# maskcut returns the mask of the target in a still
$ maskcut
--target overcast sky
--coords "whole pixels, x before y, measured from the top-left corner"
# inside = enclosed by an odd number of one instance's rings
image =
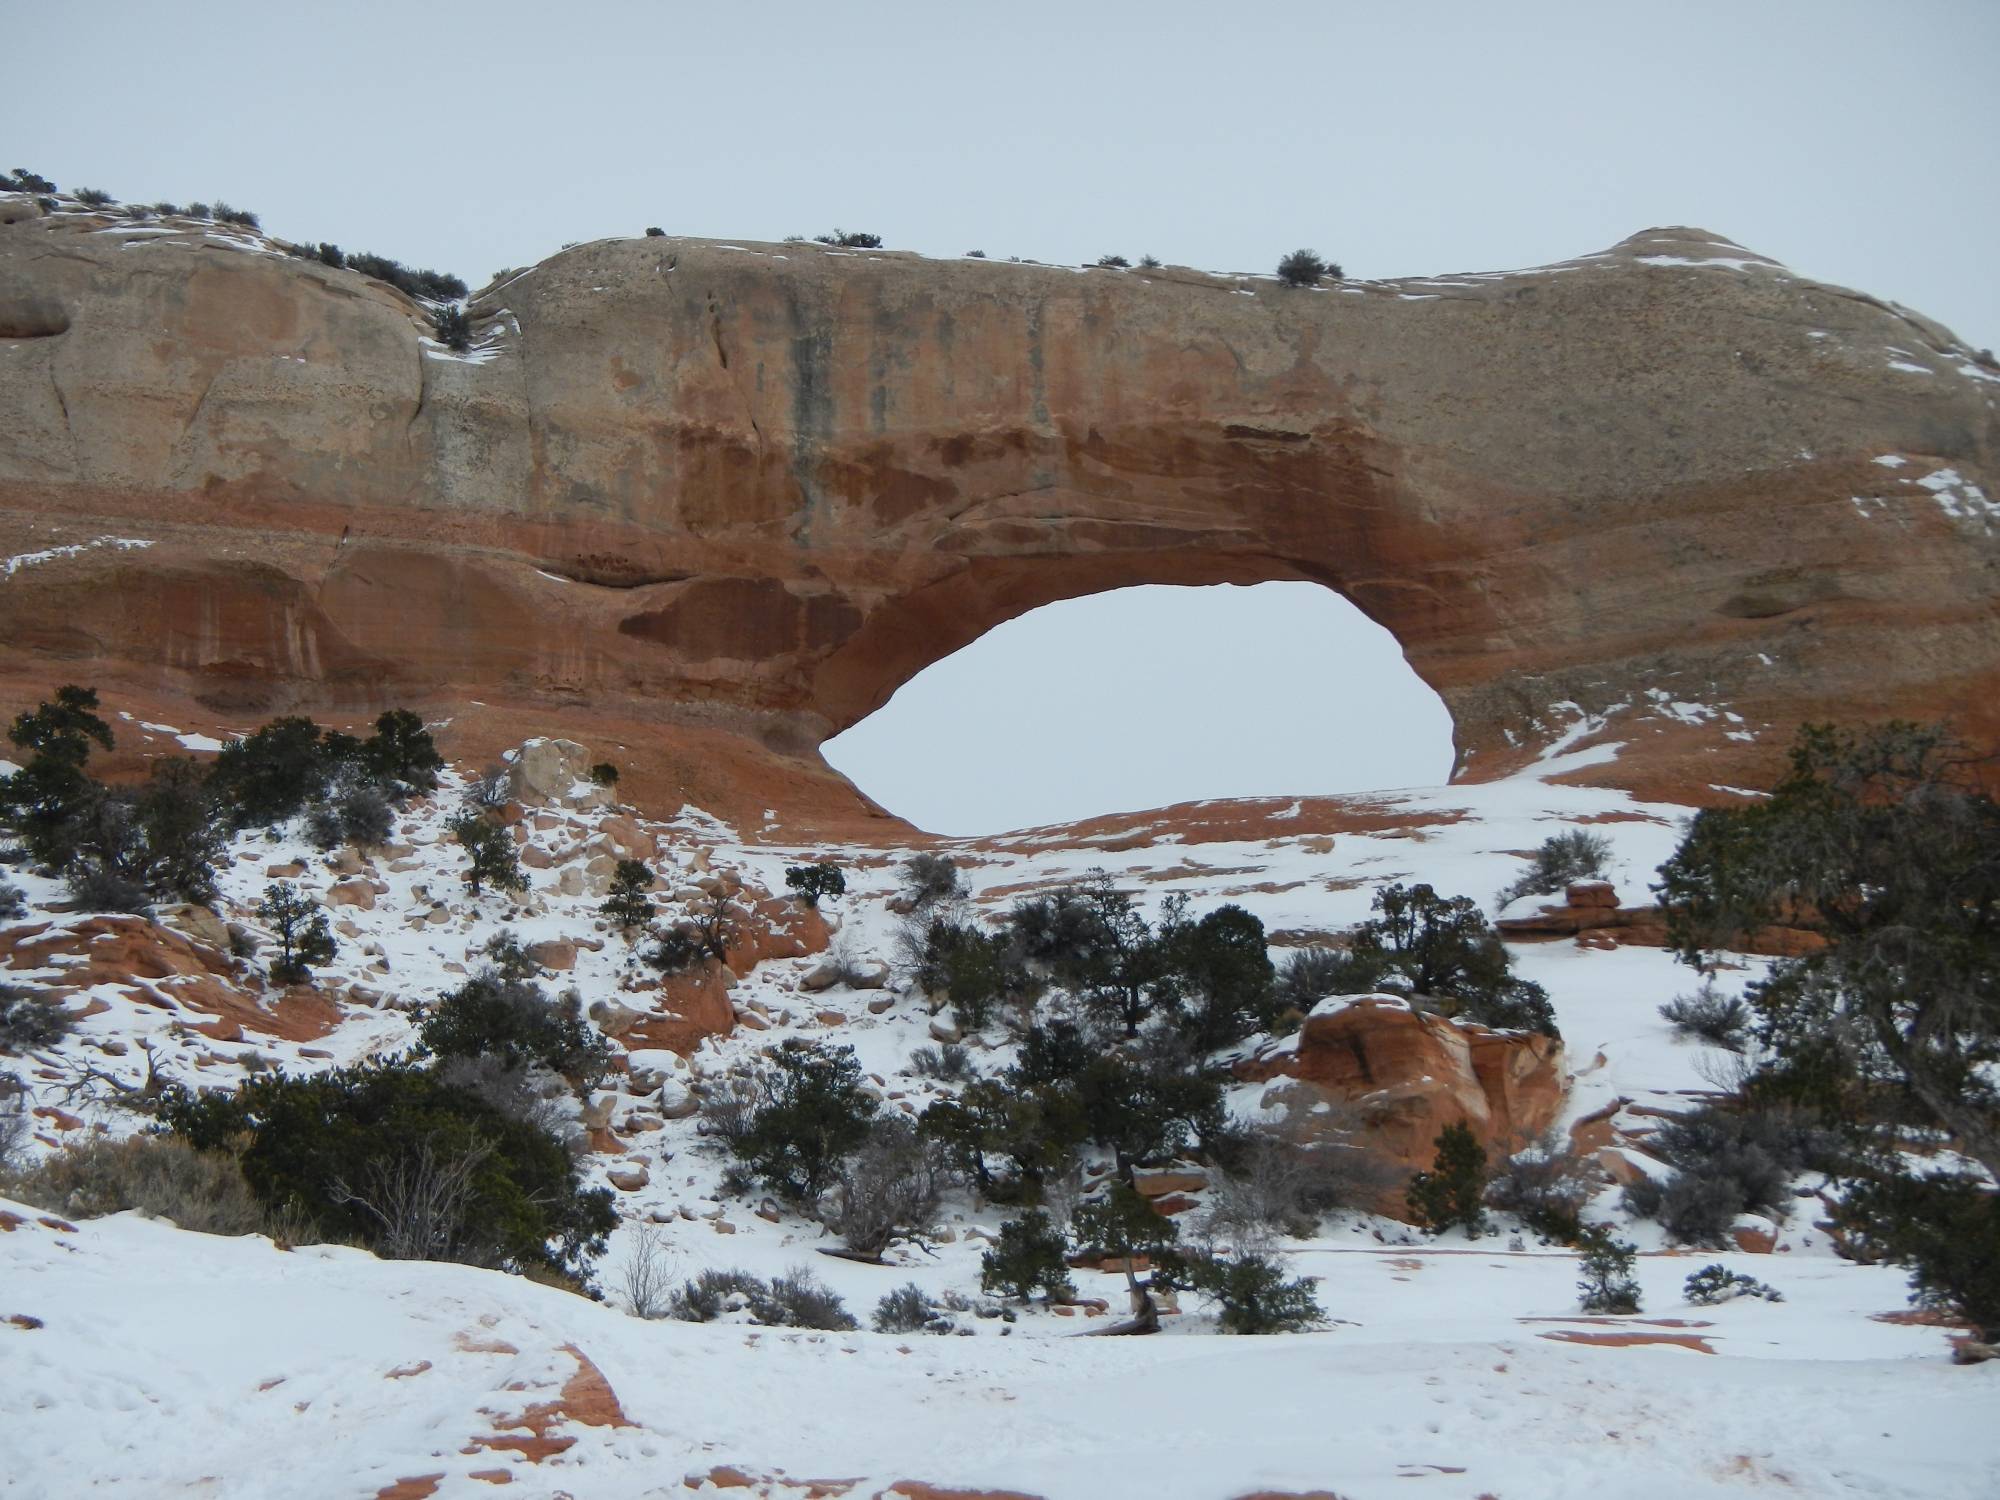
[[[1111,251],[1216,269],[1268,269],[1282,251],[1310,245],[1360,277],[1535,265],[1603,247],[1652,224],[1697,224],[1819,277],[1899,301],[1944,322],[1975,346],[2000,346],[2000,280],[1991,271],[2000,165],[2000,3],[1990,0],[1489,4],[1229,6],[1158,0],[1133,5],[880,3],[351,0],[337,5],[3,0],[10,65],[0,113],[6,163],[134,201],[220,199],[260,212],[267,230],[453,271],[473,284],[574,241],[643,229],[740,239],[865,228],[895,248],[1080,262]],[[1341,656],[1302,646],[1269,658],[1294,693],[1302,660],[1330,692]],[[1300,743],[1299,774],[1325,787],[1326,747]],[[894,808],[892,765],[859,777]],[[1133,722],[1134,743],[1174,744],[1177,736]],[[1199,635],[1203,611],[1183,604],[1172,619]],[[1195,784],[1212,764],[1181,751]]]

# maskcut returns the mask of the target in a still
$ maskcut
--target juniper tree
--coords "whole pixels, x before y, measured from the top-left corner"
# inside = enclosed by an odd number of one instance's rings
[[[294,887],[281,883],[272,883],[257,908],[260,917],[272,927],[280,943],[280,960],[273,968],[273,975],[282,981],[301,982],[309,978],[311,967],[329,962],[336,954],[336,944],[324,910],[302,895]]]

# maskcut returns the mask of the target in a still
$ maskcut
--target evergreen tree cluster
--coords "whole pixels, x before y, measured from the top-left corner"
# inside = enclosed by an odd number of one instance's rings
[[[115,749],[114,731],[100,715],[96,690],[67,684],[34,710],[15,717],[7,737],[26,756],[21,770],[0,780],[0,812],[33,860],[66,877],[80,900],[100,908],[134,910],[161,900],[206,902],[214,899],[214,874],[230,830],[272,825],[307,813],[314,837],[325,846],[338,842],[380,843],[389,833],[392,803],[435,788],[443,762],[418,716],[403,709],[385,712],[367,739],[322,729],[306,718],[281,718],[228,745],[207,765],[183,756],[155,760],[143,784],[108,786],[89,774],[92,751]]]

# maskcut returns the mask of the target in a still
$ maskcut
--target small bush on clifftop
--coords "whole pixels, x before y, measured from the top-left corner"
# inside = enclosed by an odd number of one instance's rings
[[[1332,268],[1315,252],[1309,249],[1300,249],[1283,256],[1277,265],[1277,275],[1287,286],[1302,287],[1316,285],[1331,269],[1337,280],[1339,273],[1337,268]]]

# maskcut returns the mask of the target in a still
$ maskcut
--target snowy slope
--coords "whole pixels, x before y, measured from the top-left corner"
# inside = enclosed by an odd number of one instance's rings
[[[1223,1339],[1192,1300],[1158,1339],[1071,1339],[1103,1323],[1088,1310],[960,1318],[969,1337],[839,1335],[642,1321],[620,1311],[620,1270],[644,1221],[656,1222],[677,1278],[717,1265],[768,1275],[809,1264],[865,1323],[878,1297],[907,1281],[976,1296],[980,1252],[1005,1213],[953,1200],[939,1244],[893,1249],[884,1268],[817,1254],[836,1242],[812,1221],[721,1192],[718,1150],[630,1087],[598,1102],[625,1150],[589,1158],[591,1179],[642,1163],[646,1184],[617,1195],[626,1222],[597,1271],[610,1306],[467,1267],[383,1263],[356,1251],[194,1235],[127,1216],[64,1228],[19,1205],[0,1247],[0,1489],[13,1494],[363,1495],[434,1475],[438,1494],[485,1493],[504,1474],[520,1495],[688,1494],[682,1477],[733,1464],[777,1496],[768,1476],[853,1479],[859,1497],[905,1478],[1050,1496],[1233,1496],[1261,1490],[1520,1497],[1737,1493],[1986,1496],[1999,1451],[1993,1367],[1954,1368],[1940,1329],[1877,1319],[1907,1306],[1901,1273],[1838,1260],[1803,1199],[1772,1256],[1664,1253],[1655,1227],[1634,1224],[1646,1311],[1632,1320],[1577,1317],[1574,1256],[1500,1238],[1432,1242],[1390,1221],[1340,1215],[1284,1249],[1294,1274],[1315,1276],[1328,1330],[1284,1339]],[[582,941],[574,971],[550,977],[596,998],[645,1005],[629,949],[596,918],[597,895],[562,895],[560,875],[603,848],[604,810],[547,810],[525,826],[541,859],[526,903],[465,896],[443,820],[457,801],[458,781],[398,821],[398,850],[346,875],[295,837],[239,839],[223,884],[225,915],[245,921],[272,868],[302,862],[304,889],[360,878],[380,885],[373,909],[341,906],[341,956],[319,976],[341,1013],[328,1035],[221,1040],[169,981],[98,984],[71,1001],[100,1007],[62,1047],[13,1067],[43,1107],[37,1152],[94,1127],[129,1133],[136,1118],[63,1089],[82,1064],[139,1080],[143,1041],[166,1074],[220,1087],[261,1066],[307,1071],[408,1045],[410,1005],[457,985],[492,934]],[[1599,745],[1506,781],[1359,799],[1337,832],[1283,832],[1288,809],[1264,803],[1236,837],[1185,838],[1190,823],[1040,830],[953,846],[984,910],[1099,866],[1155,904],[1174,892],[1246,905],[1274,932],[1334,931],[1364,917],[1375,885],[1400,878],[1488,898],[1547,835],[1582,820],[1614,841],[1613,880],[1633,900],[1675,842],[1684,810],[1548,780],[1608,751]],[[1520,970],[1550,988],[1575,1075],[1566,1121],[1621,1105],[1629,1126],[1707,1090],[1702,1049],[1676,1040],[1655,1007],[1695,979],[1658,950],[1519,946]],[[932,1021],[915,995],[798,987],[814,957],[758,964],[731,994],[747,1024],[685,1060],[691,1080],[740,1068],[788,1034],[852,1044],[890,1107],[916,1112],[937,1090],[907,1070]],[[831,856],[848,868],[849,894],[827,905],[837,948],[856,958],[891,957],[896,849],[795,848],[747,840],[695,809],[648,825],[670,890],[725,870],[779,892],[785,864]],[[1680,1282],[1714,1258],[1780,1287],[1787,1301],[1688,1308]],[[1122,1278],[1081,1272],[1079,1293],[1120,1306]],[[998,1037],[973,1053],[989,1073],[1009,1055]],[[38,906],[58,892],[23,879]],[[1617,1215],[1607,1188],[1591,1216]]]

